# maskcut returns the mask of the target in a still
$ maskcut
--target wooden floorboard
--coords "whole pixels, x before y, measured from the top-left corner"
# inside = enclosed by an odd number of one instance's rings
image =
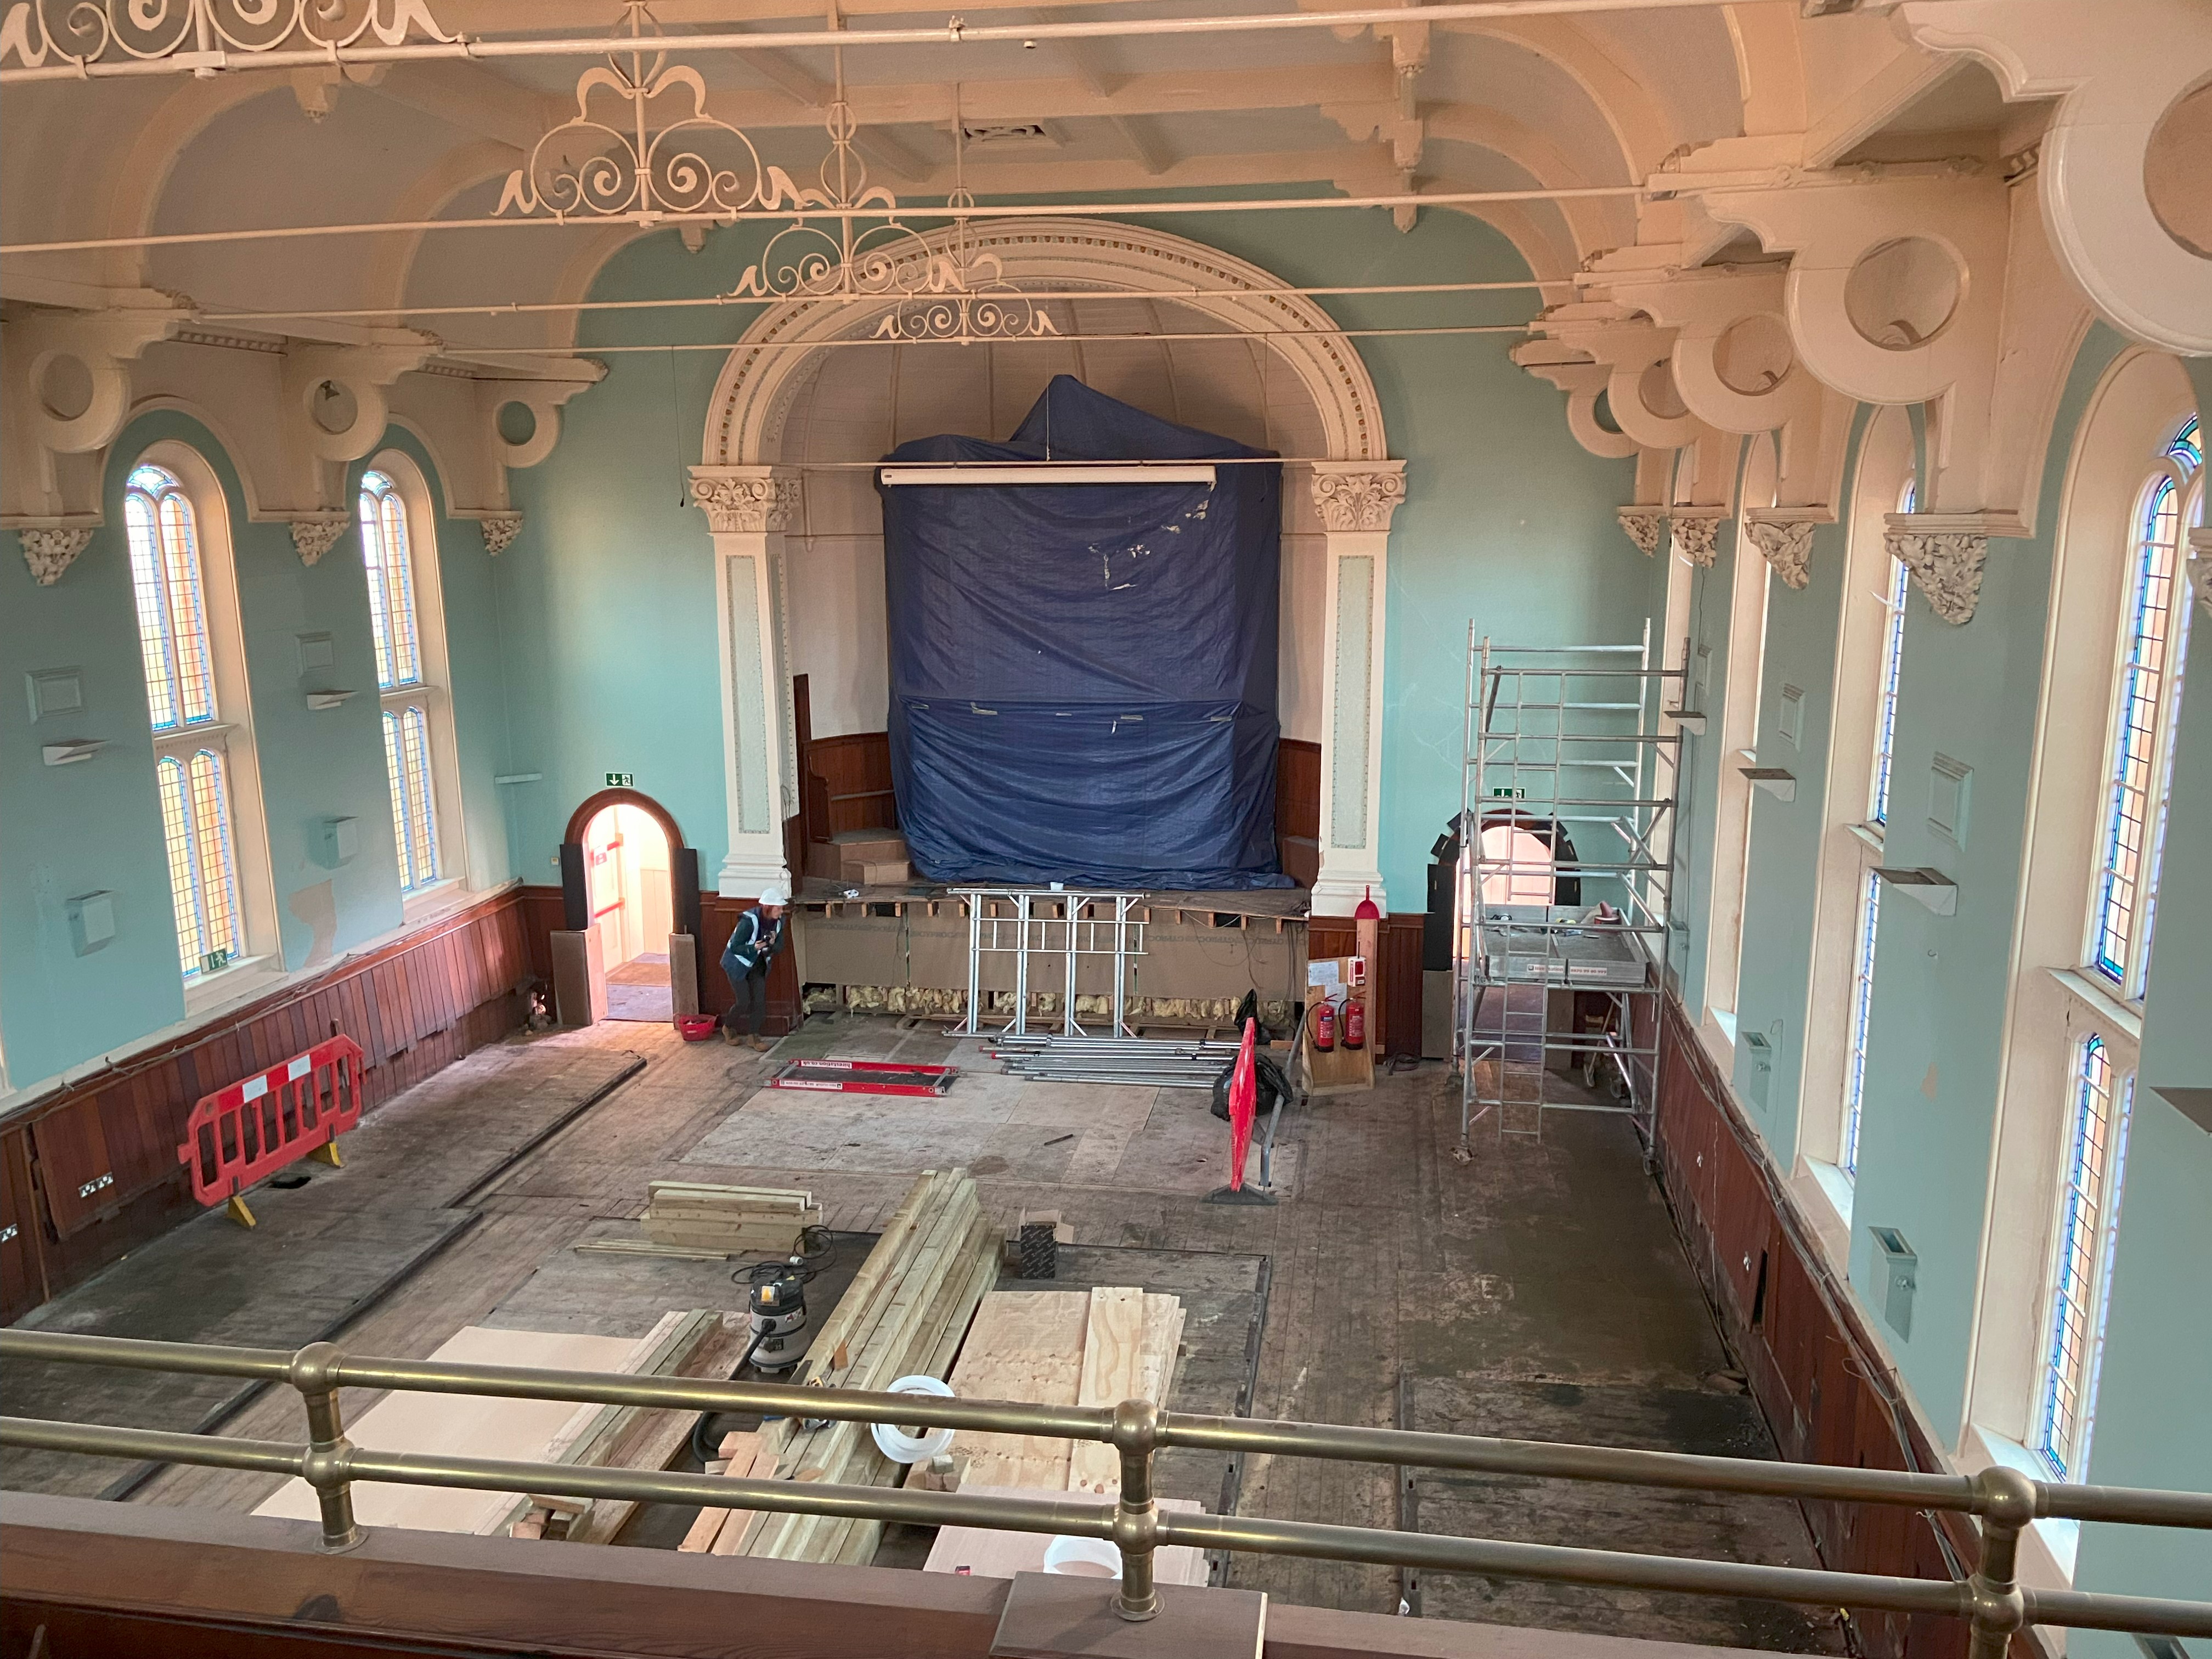
[[[1540,1143],[1477,1133],[1473,1162],[1455,1162],[1458,1109],[1440,1065],[1379,1079],[1374,1091],[1319,1101],[1282,1127],[1293,1193],[1273,1208],[1205,1204],[1226,1137],[1199,1091],[1163,1091],[1132,1111],[1115,1156],[1078,1158],[1023,1106],[1006,1107],[997,1079],[963,1079],[947,1101],[828,1096],[817,1121],[857,1126],[830,1146],[782,1097],[754,1107],[767,1069],[801,1053],[942,1060],[953,1044],[889,1019],[816,1021],[768,1057],[714,1042],[687,1046],[664,1027],[621,1023],[550,1040],[578,1054],[638,1052],[648,1068],[471,1201],[482,1219],[344,1334],[349,1348],[423,1356],[465,1324],[538,1319],[588,1273],[595,1314],[647,1328],[666,1309],[728,1281],[730,1267],[573,1253],[579,1237],[632,1231],[655,1178],[805,1188],[817,1194],[835,1231],[872,1233],[933,1154],[999,1139],[975,1164],[986,1211],[1009,1226],[1021,1209],[1058,1209],[1081,1247],[1110,1247],[1117,1260],[1073,1277],[1168,1289],[1166,1265],[1264,1277],[1268,1285],[1256,1372],[1240,1371],[1246,1330],[1200,1332],[1182,1380],[1188,1397],[1231,1401],[1249,1384],[1257,1415],[1380,1425],[1395,1424],[1401,1371],[1432,1426],[1491,1432],[1509,1419],[1561,1437],[1708,1450],[1723,1428],[1732,1449],[1771,1455],[1629,1127],[1621,1119],[1555,1114]],[[1253,1458],[1237,1480],[1242,1513],[1389,1527],[1398,1512],[1392,1474],[1372,1465]],[[1729,1502],[1614,1513],[1644,1549],[1800,1564],[1813,1557],[1794,1510]],[[1601,1519],[1582,1498],[1439,1487],[1422,1492],[1428,1511],[1504,1537],[1575,1542]],[[1392,1570],[1245,1556],[1231,1582],[1304,1605],[1392,1613],[1401,1588]],[[1638,1635],[1837,1651],[1832,1628],[1802,1615],[1716,1625],[1708,1603],[1637,1608]],[[1509,1606],[1471,1580],[1449,1589],[1429,1580],[1428,1611],[1596,1632],[1620,1629],[1614,1609],[1569,1597],[1522,1595]],[[274,1482],[220,1472],[171,1470],[139,1494],[149,1502],[251,1507]],[[473,1060],[434,1074],[384,1111],[435,1098],[446,1111],[496,1110],[514,1090]],[[295,1439],[299,1407],[287,1392],[251,1405],[226,1431]],[[1170,1484],[1205,1488],[1206,1472],[1189,1468]],[[1209,1315],[1192,1286],[1193,1330]],[[635,1540],[675,1540],[656,1522]]]

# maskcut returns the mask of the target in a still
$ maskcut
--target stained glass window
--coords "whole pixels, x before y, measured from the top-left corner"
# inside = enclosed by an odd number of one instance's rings
[[[1879,910],[1880,879],[1870,870],[1865,872],[1854,942],[1854,963],[1845,1085],[1845,1121],[1838,1162],[1845,1170],[1856,1176],[1863,1110]]]
[[[126,484],[124,508],[151,721],[157,733],[214,720],[216,702],[197,531],[192,507],[176,477],[160,466],[143,465],[133,470]]]
[[[1875,757],[1869,808],[1869,823],[1886,826],[1889,801],[1896,714],[1910,572],[1903,561],[1891,557],[1885,597],[1886,614],[1878,696]],[[1915,510],[1916,484],[1908,482],[1900,498],[1899,512],[1909,514]]]
[[[439,879],[439,862],[427,717],[420,705],[386,710],[383,717],[389,786],[393,806],[402,891],[412,892]]]
[[[222,968],[240,955],[242,943],[231,808],[222,737],[209,738],[219,714],[198,528],[192,502],[175,474],[157,465],[141,464],[126,480],[124,512],[149,715],[157,744],[156,778],[182,975],[188,982]]]
[[[423,679],[420,635],[414,598],[411,550],[404,503],[392,477],[374,469],[364,474],[357,505],[369,592],[372,625],[380,687],[387,690],[418,684]]]
[[[2170,737],[2186,647],[2190,613],[2179,588],[2185,503],[2201,466],[2197,422],[2192,418],[2167,447],[2162,465],[2145,489],[2132,533],[2122,665],[2118,690],[2089,955],[2091,967],[2129,995],[2139,994],[2148,943],[2171,772]]]
[[[2066,1182],[2062,1196],[2051,1322],[2037,1425],[2037,1447],[2061,1479],[2078,1479],[2086,1468],[2089,1426],[2103,1338],[2110,1267],[2114,1247],[2133,1083],[2132,1073],[2116,1086],[2112,1059],[2102,1038],[2093,1036],[2081,1044],[2077,1054]]]

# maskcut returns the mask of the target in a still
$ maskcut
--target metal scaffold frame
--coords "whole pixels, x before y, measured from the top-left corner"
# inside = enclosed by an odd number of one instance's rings
[[[1028,1015],[1034,984],[1030,958],[1040,955],[1058,958],[1062,996],[1059,1035],[1071,1038],[1091,1036],[1076,1018],[1079,963],[1085,956],[1112,961],[1111,1036],[1130,1036],[1127,1023],[1130,962],[1145,954],[1145,922],[1132,915],[1146,896],[1138,893],[977,887],[954,889],[952,894],[966,906],[969,921],[966,1011],[958,1034],[983,1035],[983,957],[997,952],[1015,957],[1013,1018],[994,1034],[1019,1037],[1031,1035]],[[1085,914],[1109,906],[1109,915]]]
[[[1628,1114],[1648,1139],[1656,1102],[1661,988],[1668,950],[1680,736],[1660,717],[1679,703],[1684,670],[1652,666],[1650,625],[1640,644],[1573,647],[1498,646],[1470,623],[1462,808],[1454,908],[1454,1064],[1462,1088],[1460,1158],[1471,1157],[1473,1127],[1495,1112],[1500,1133],[1540,1137],[1546,1112],[1561,1109]]]

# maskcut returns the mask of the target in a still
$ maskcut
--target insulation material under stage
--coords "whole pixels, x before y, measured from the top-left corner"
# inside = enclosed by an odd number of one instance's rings
[[[900,445],[892,462],[1219,460],[1214,484],[878,485],[884,505],[890,675],[890,743],[901,819],[916,872],[932,881],[1038,883],[1156,890],[1214,890],[1290,885],[1275,853],[1280,465],[1248,464],[1266,453],[1164,422],[1059,375],[1006,445],[948,434]]]

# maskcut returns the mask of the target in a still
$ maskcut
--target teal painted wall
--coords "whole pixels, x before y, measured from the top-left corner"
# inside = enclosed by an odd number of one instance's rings
[[[1796,1154],[1824,810],[1833,714],[1833,665],[1841,635],[1847,527],[1841,523],[1815,526],[1807,586],[1793,590],[1778,578],[1770,579],[1765,650],[1755,748],[1759,766],[1788,769],[1796,779],[1795,798],[1787,803],[1763,792],[1753,792],[1746,888],[1759,902],[1744,931],[1737,998],[1738,1030],[1735,1086],[1778,1166],[1791,1169]],[[1768,1042],[1771,1066],[1762,1098],[1749,1085],[1752,1061],[1747,1037],[1756,1032]],[[1800,739],[1793,744],[1779,729],[1784,689],[1800,690]],[[1843,477],[1854,477],[1863,419],[1857,423]]]
[[[1938,620],[1916,587],[1908,599],[1885,864],[1936,866],[1958,883],[1958,914],[1942,919],[1892,892],[1882,900],[1850,1251],[1851,1284],[1940,1437],[1955,1444],[1961,1431],[2005,1007],[2053,559],[2065,478],[2085,407],[2123,343],[2101,325],[2090,331],[2069,373],[2045,460],[2033,538],[1991,542],[1977,615],[1963,628]],[[2153,1085],[2212,1085],[2212,709],[2200,687],[2212,678],[2212,632],[2199,612],[2180,728],[2089,1480],[2212,1491],[2212,1301],[2203,1274],[2212,1258],[2212,1138],[2153,1093]],[[1753,1109],[1740,1048],[1735,1089],[1785,1172],[1796,1158],[1819,831],[1841,611],[1845,526],[1819,531],[1806,590],[1771,584],[1758,757],[1798,775],[1795,802],[1758,797],[1753,811],[1740,1007],[1741,1029],[1774,1036],[1777,1061],[1765,1111]],[[2212,1539],[2179,1530],[2087,1527],[2075,1579],[2081,1589],[2201,1596],[2212,1578]],[[1709,803],[1717,766],[1734,763],[1711,737],[1693,741],[1687,769],[1689,940],[1677,963],[1701,984],[1712,846]],[[1692,636],[1715,651],[1709,712],[1723,699],[1733,533],[1723,533],[1715,566],[1693,579]],[[1909,1339],[1881,1320],[1869,1228],[1898,1228],[1920,1258]],[[1939,752],[1972,768],[1964,845],[1954,845],[1929,823],[1930,764]],[[1804,688],[1804,743],[1794,750],[1775,731],[1783,683]],[[2133,1654],[2129,1638],[2076,1632],[2069,1650],[2106,1659]],[[1852,477],[1867,422],[1863,410],[1844,477]],[[1663,616],[1663,581],[1654,580],[1649,609]]]
[[[0,709],[0,776],[6,823],[0,836],[0,1023],[12,1085],[31,1084],[179,1021],[185,1012],[120,503],[126,474],[149,444],[167,438],[189,445],[210,464],[227,496],[283,966],[294,970],[397,929],[402,915],[364,577],[357,534],[350,530],[313,568],[302,565],[283,523],[249,523],[234,466],[212,434],[184,413],[157,410],[132,420],[112,449],[106,479],[106,523],[56,585],[40,588],[19,558],[0,559],[0,659],[23,672],[73,666],[83,675],[85,711],[32,722],[27,689],[17,680]],[[488,779],[501,747],[498,632],[489,612],[489,564],[476,526],[444,519],[441,495],[438,526],[468,828],[466,864],[483,885],[507,877],[506,833]],[[94,953],[76,955],[65,908],[69,897],[100,888],[114,892],[118,937]],[[319,861],[324,818],[354,817],[361,842],[356,858],[335,869]],[[62,737],[102,737],[112,745],[88,763],[46,769],[39,747]],[[297,635],[330,632],[337,665],[301,675]],[[364,694],[330,711],[309,711],[303,693],[326,685],[353,687]],[[294,905],[316,914],[313,890],[328,883],[330,925],[322,941]],[[437,491],[436,476],[417,440],[396,432],[392,441],[417,457]]]
[[[614,769],[673,811],[711,877],[726,848],[710,539],[702,514],[681,502],[721,358],[714,351],[611,356],[608,380],[570,404],[561,447],[550,463],[512,480],[526,528],[499,562],[500,609],[508,622],[515,769],[546,775],[515,793],[518,867],[532,880],[548,879],[569,813]],[[1377,386],[1392,456],[1406,458],[1410,487],[1391,535],[1387,616],[1382,860],[1390,908],[1423,908],[1427,846],[1459,810],[1468,623],[1524,644],[1633,641],[1642,626],[1647,567],[1613,521],[1632,484],[1631,463],[1593,459],[1566,433],[1559,396],[1510,363],[1509,335],[1366,338],[1356,342]],[[1281,214],[1164,216],[1152,223],[1250,260],[1295,283],[1354,285],[1526,278],[1528,269],[1502,235],[1464,216],[1433,212],[1401,236],[1379,211],[1334,221],[1325,238]],[[712,234],[702,253],[684,253],[673,233],[634,242],[608,264],[592,291],[598,300],[705,294],[731,287],[761,239],[746,227]],[[1322,300],[1351,328],[1511,322],[1535,310],[1534,293]],[[736,339],[757,312],[732,307],[588,317],[578,349],[635,342]]]
[[[2158,1086],[2212,1087],[2212,628],[2202,606],[2196,609],[2176,749],[2137,1085],[2135,1091],[2104,1357],[2087,1480],[2212,1492],[2212,1135],[2157,1095]],[[2078,1588],[2135,1594],[2212,1595],[2212,1534],[2093,1524],[2085,1528],[2075,1571]],[[2084,1659],[2137,1659],[2131,1638],[2104,1632],[2076,1632],[2069,1648]],[[2212,371],[2197,376],[2200,410],[2212,391]]]

